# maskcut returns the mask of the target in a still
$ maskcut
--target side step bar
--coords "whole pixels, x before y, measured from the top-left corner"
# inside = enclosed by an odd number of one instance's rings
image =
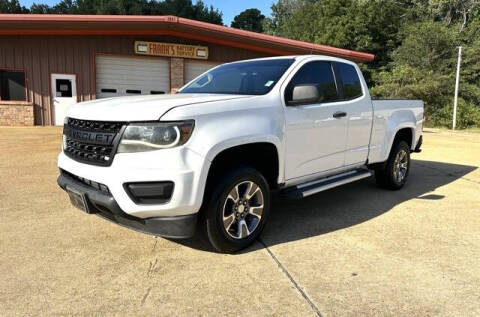
[[[285,192],[286,195],[291,198],[298,199],[306,197],[329,189],[349,183],[362,179],[370,177],[373,173],[371,171],[363,169],[358,169],[334,175],[305,183],[294,186],[286,189]]]

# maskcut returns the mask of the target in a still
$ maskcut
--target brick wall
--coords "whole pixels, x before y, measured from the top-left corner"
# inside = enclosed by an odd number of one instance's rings
[[[184,85],[184,59],[182,58],[171,58],[170,61],[170,81],[171,93],[174,93]]]
[[[29,102],[16,101],[0,101],[0,126],[34,126],[34,113],[33,104]]]

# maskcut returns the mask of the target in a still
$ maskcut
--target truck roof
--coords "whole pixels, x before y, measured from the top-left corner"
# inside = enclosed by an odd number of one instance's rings
[[[329,61],[335,61],[347,63],[352,64],[356,64],[350,60],[345,59],[331,56],[323,55],[310,54],[308,55],[292,55],[284,56],[266,57],[237,61],[226,63],[224,64],[232,64],[239,63],[247,61],[255,61],[268,60],[289,59],[301,60],[313,58],[320,58]]]

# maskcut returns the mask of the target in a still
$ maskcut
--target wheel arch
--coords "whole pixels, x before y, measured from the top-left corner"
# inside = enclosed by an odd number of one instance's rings
[[[413,127],[406,127],[404,128],[400,128],[396,133],[393,142],[393,144],[395,144],[401,140],[405,141],[408,145],[410,149],[414,149],[414,138],[415,132]]]
[[[249,166],[258,170],[266,179],[271,188],[276,188],[282,176],[281,170],[281,158],[278,146],[272,140],[264,139],[251,142],[229,142],[223,146],[212,149],[213,153],[209,153],[208,158],[211,162],[207,175],[205,194],[212,184],[225,171],[244,166]]]
[[[397,114],[391,117],[388,122],[386,127],[384,144],[382,158],[380,161],[383,162],[387,160],[390,154],[395,143],[400,138],[407,138],[408,140],[406,141],[412,151],[414,149],[415,127],[414,121],[410,117],[408,112],[404,115]]]
[[[388,144],[388,147],[384,148],[384,157],[381,161],[368,164],[369,167],[372,168],[384,167],[387,162],[396,143],[400,141],[400,140],[404,140],[408,145],[411,151],[414,149],[415,128],[407,124],[397,128],[394,133],[387,133],[385,143]]]

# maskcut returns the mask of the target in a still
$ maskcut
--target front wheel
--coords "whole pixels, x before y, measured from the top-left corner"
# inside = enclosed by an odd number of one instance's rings
[[[263,176],[256,170],[252,168],[241,168],[229,173],[214,185],[210,202],[203,211],[204,215],[201,225],[205,230],[209,241],[217,251],[229,253],[242,249],[254,242],[261,232],[268,218],[270,205],[270,196],[267,182]]]
[[[374,171],[376,179],[378,185],[385,188],[393,190],[397,190],[403,187],[408,177],[410,166],[410,149],[408,145],[405,141],[400,141],[394,145],[387,162],[385,166]]]

